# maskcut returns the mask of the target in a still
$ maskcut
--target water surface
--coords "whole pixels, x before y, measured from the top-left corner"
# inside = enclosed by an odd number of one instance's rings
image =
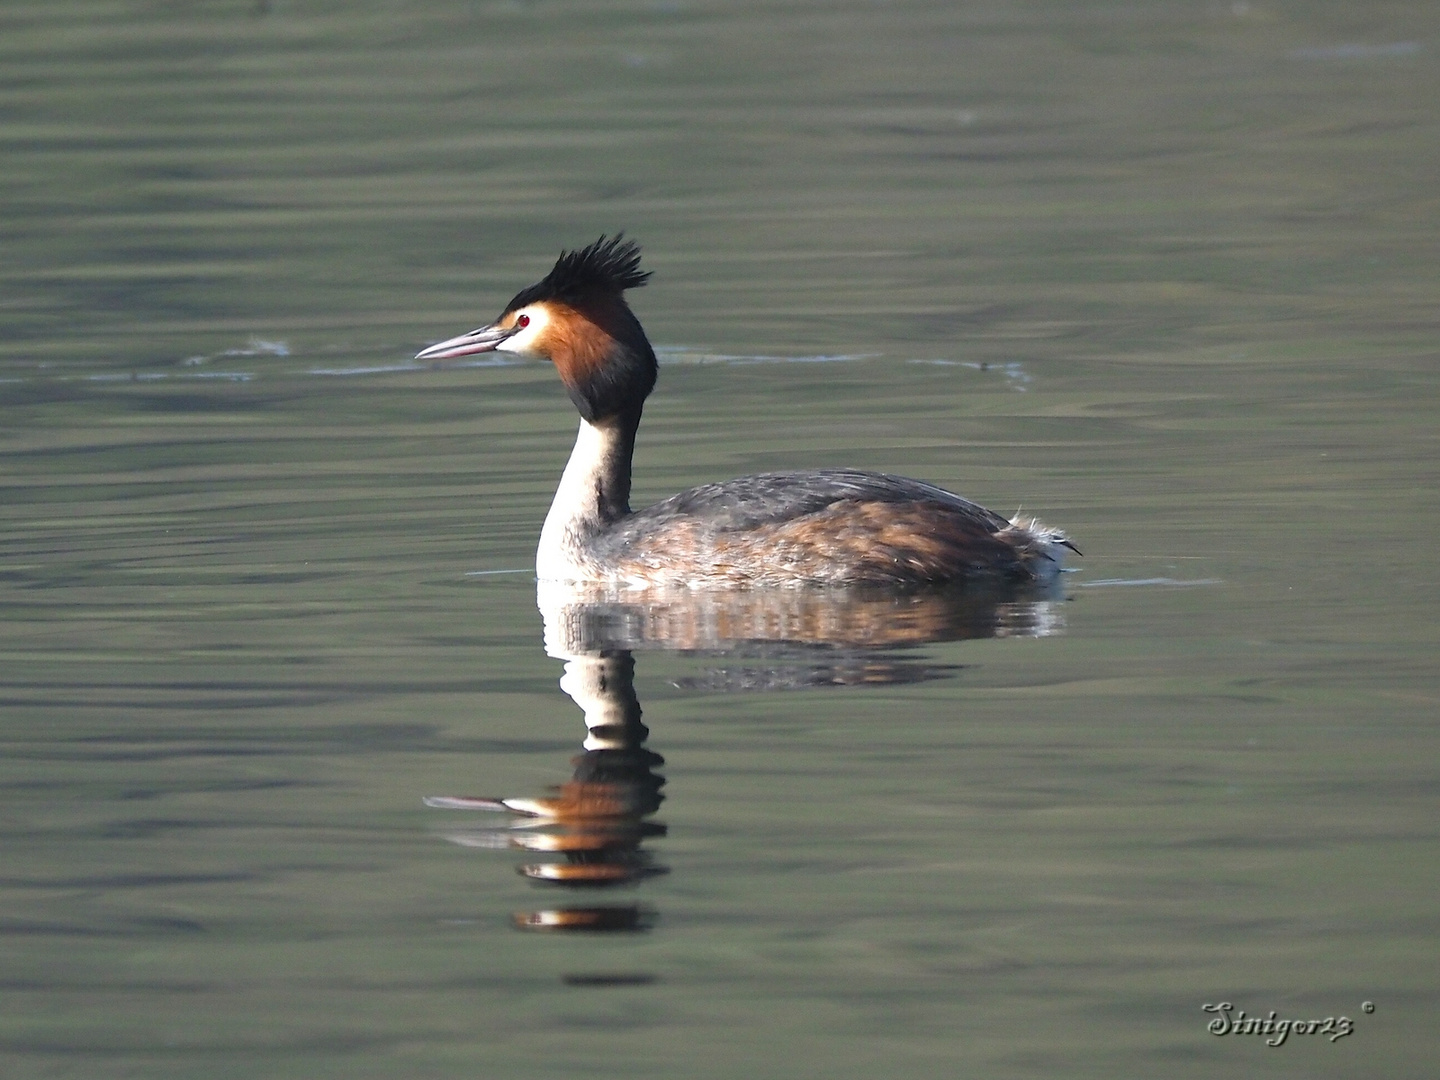
[[[763,3],[14,3],[0,13],[0,304],[0,825],[4,932],[0,1056],[10,1077],[886,1076],[1427,1076],[1435,1059],[1437,590],[1424,543],[1437,532],[1436,16],[1428,5]],[[587,727],[560,679],[527,567],[576,421],[544,365],[414,366],[417,348],[487,320],[565,248],[624,227],[643,244],[655,280],[632,301],[663,356],[637,459],[636,502],[749,470],[843,464],[910,474],[1069,528],[1085,555],[1048,606],[895,641],[632,640],[635,690],[664,797],[639,848],[660,872],[590,893],[532,884],[508,844],[509,814],[425,807],[426,795],[533,798],[574,779]],[[1210,1035],[1204,1004],[1285,1018],[1354,1020],[1350,1037]],[[593,902],[641,913],[618,933],[524,933],[515,915]],[[917,615],[750,612],[747,625],[917,625]]]

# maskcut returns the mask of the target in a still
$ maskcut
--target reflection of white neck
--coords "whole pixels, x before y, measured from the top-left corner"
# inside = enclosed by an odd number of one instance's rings
[[[587,727],[586,750],[623,749],[644,740],[637,737],[642,712],[634,688],[634,660],[630,651],[619,648],[602,650],[601,644],[592,641],[594,628],[587,626],[593,609],[577,601],[575,587],[565,582],[541,580],[536,594],[544,622],[544,636],[547,655],[566,661],[560,687],[583,710]]]
[[[625,748],[633,743],[635,730],[640,721],[641,710],[633,688],[634,660],[628,652],[612,655],[579,656],[567,662],[559,687],[584,710],[587,735],[584,745],[586,750]]]
[[[542,528],[537,554],[536,573],[541,580],[592,580],[603,576],[602,568],[596,566],[587,551],[589,540],[598,532],[629,512],[628,503],[634,428],[616,419],[593,424],[582,419],[574,446]]]

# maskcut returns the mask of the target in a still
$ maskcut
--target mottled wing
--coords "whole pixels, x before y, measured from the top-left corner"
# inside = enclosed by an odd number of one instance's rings
[[[692,583],[784,583],[799,580],[836,584],[867,582],[888,584],[963,580],[982,570],[1028,576],[1023,557],[1001,535],[1010,524],[989,510],[935,486],[888,475],[845,470],[761,474],[691,489],[625,519],[606,538],[609,553],[629,577],[686,579]]]
[[[626,531],[638,535],[663,527],[671,518],[704,517],[716,531],[746,530],[785,522],[823,510],[837,502],[872,503],[930,503],[966,518],[992,533],[1005,528],[1009,523],[994,512],[934,485],[886,474],[841,469],[758,474],[695,487],[638,512],[623,523]]]

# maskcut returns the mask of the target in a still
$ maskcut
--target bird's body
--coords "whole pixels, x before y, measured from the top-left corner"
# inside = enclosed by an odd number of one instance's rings
[[[701,486],[622,518],[598,535],[582,556],[595,570],[575,576],[694,585],[890,584],[960,580],[993,569],[1033,576],[1017,549],[999,535],[1014,528],[995,513],[934,486],[888,475],[842,469],[762,474]]]
[[[654,385],[657,369],[653,351],[622,293],[645,282],[635,244],[603,238],[583,250],[563,254],[547,278],[517,295],[494,324],[425,349],[419,358],[438,359],[499,349],[550,358],[582,416],[579,434],[541,532],[536,569],[540,579],[611,582],[641,586],[906,585],[965,582],[984,576],[1034,581],[1058,572],[1069,539],[1061,532],[1018,517],[1010,520],[935,485],[885,474],[839,469],[761,474],[696,487],[635,513],[629,509],[631,461],[643,403]]]

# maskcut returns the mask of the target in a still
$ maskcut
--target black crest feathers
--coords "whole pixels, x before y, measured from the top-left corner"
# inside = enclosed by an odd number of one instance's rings
[[[644,286],[651,274],[639,269],[641,255],[639,245],[624,238],[621,232],[611,239],[603,235],[593,243],[579,250],[562,252],[554,266],[544,279],[518,293],[507,306],[506,310],[511,311],[542,300],[555,300],[574,303],[598,294],[618,295],[627,289]]]

